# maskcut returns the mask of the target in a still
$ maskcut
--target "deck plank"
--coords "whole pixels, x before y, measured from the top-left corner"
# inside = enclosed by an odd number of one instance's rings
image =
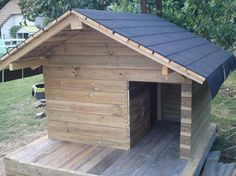
[[[174,176],[183,175],[183,171],[189,170],[189,166],[197,168],[199,163],[194,164],[193,162],[179,158],[179,144],[180,140],[179,137],[180,127],[174,123],[167,123],[163,122],[154,127],[143,139],[130,150],[122,150],[85,144],[70,142],[65,142],[55,141],[45,138],[27,146],[10,155],[5,158],[6,169],[9,174],[33,176],[43,174],[62,175],[75,176],[88,175],[121,176],[125,175],[136,176],[162,176],[166,175]]]
[[[123,151],[118,149],[114,151],[106,157],[99,163],[94,167],[90,170],[89,169],[88,173],[93,174],[101,175],[106,169],[110,166],[123,154],[124,154],[125,151]]]
[[[110,175],[118,172],[120,167],[121,167],[125,166],[127,162],[132,159],[135,155],[141,151],[143,147],[149,143],[152,139],[152,137],[158,132],[156,131],[158,130],[154,129],[146,136],[145,136],[143,140],[142,140],[137,144],[133,147],[133,149],[121,156],[120,159],[119,159],[108,168],[104,171],[103,175],[105,176],[109,176]],[[160,129],[159,134],[164,134],[164,131]]]
[[[93,158],[87,162],[78,169],[78,171],[85,172],[87,172],[97,165],[99,163],[111,153],[115,150],[110,148],[105,148],[105,149]]]
[[[94,157],[104,149],[103,147],[91,146],[89,147],[82,153],[69,162],[64,165],[63,168],[63,169],[76,170],[79,168],[88,161],[92,158]]]
[[[141,152],[139,153],[128,162],[124,167],[120,168],[121,169],[119,173],[116,175],[137,175],[135,174],[142,175],[146,170],[146,166],[147,168],[148,163],[152,163],[156,157],[158,158],[161,154],[165,150],[169,143],[173,138],[174,137],[172,134],[168,133],[168,134],[161,136],[164,138],[155,138],[154,143],[151,145],[148,144],[147,147],[143,148]]]
[[[145,163],[152,163],[153,158],[156,156],[160,155],[167,146],[171,141],[175,135],[178,127],[174,124],[170,126],[166,125],[164,130],[164,128],[160,127],[164,124],[160,124],[159,127],[161,128],[156,128],[153,130],[155,137],[153,137],[151,133],[146,136],[148,138],[147,143],[141,144],[137,144],[137,152],[135,153],[130,153],[133,149],[115,163],[108,169],[102,174],[106,176],[113,174],[111,175],[118,175],[116,176],[125,175],[130,175],[133,173],[144,172],[146,167]]]
[[[173,142],[168,143],[168,146],[162,151],[161,155],[157,155],[154,161],[148,165],[149,167],[146,168],[144,174],[143,172],[142,176],[161,176],[166,175],[170,176],[175,175],[181,175],[182,172],[187,163],[187,160],[181,159],[179,159],[179,151],[178,146],[179,142],[177,134],[173,136],[172,141]],[[141,176],[141,174],[137,174],[139,175]]]
[[[58,167],[65,162],[65,160],[72,158],[76,153],[81,153],[87,146],[82,144],[80,145],[79,145],[75,143],[73,144],[66,144],[59,148],[42,159],[37,162],[39,164],[50,165],[48,166],[54,167]]]

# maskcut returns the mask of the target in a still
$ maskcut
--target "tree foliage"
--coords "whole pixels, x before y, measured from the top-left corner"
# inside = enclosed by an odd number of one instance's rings
[[[139,13],[141,12],[140,1],[141,0],[119,0],[121,1],[113,2],[112,4],[108,9],[113,11],[120,12],[126,12]]]
[[[13,26],[12,26],[10,30],[10,34],[11,38],[16,38],[17,31],[18,32],[21,28],[21,26],[17,25]]]
[[[40,17],[39,16],[48,18],[53,19],[57,17],[61,14],[67,10],[72,8],[73,7],[77,7],[78,5],[78,1],[76,0],[21,0],[19,3],[19,5],[25,18],[31,21],[34,21],[36,17]]]
[[[236,0],[162,0],[163,8],[163,17],[168,20],[176,24],[185,28],[190,31],[202,36],[210,41],[227,49],[231,50],[235,49],[236,41]],[[65,11],[72,8],[81,8],[98,9],[102,10],[107,9],[115,11],[131,12],[136,13],[140,13],[141,10],[140,5],[140,0],[20,0],[20,6],[22,10],[25,17],[26,18],[32,21],[38,16],[48,17],[50,20],[55,18],[61,14]],[[150,7],[150,12],[156,15],[157,11],[154,7]],[[156,0],[148,0],[149,4],[155,4]]]
[[[112,0],[20,0],[19,5],[20,6],[25,18],[31,21],[34,21],[37,16],[46,17],[50,19],[54,19],[66,11],[73,8],[85,8],[103,10],[108,6],[111,4]]]
[[[0,0],[0,9],[2,9],[9,1],[10,0]]]
[[[230,50],[235,50],[236,44],[236,0],[174,0],[163,0],[163,17],[168,20],[176,24],[185,28],[190,31],[195,33],[220,46]],[[121,3],[114,3],[110,8],[115,11],[125,11],[137,13],[140,13],[140,1],[134,0],[122,0]],[[156,14],[156,8],[152,8],[151,13]],[[154,3],[155,0],[149,0],[150,4]],[[131,6],[135,6],[137,8],[128,8]]]
[[[175,23],[186,28],[190,31],[194,32],[200,35],[210,41],[227,49],[231,49],[231,50],[235,49],[236,45],[236,0],[224,0],[226,1],[218,0],[191,0],[173,1],[173,0],[168,3],[164,3],[164,18],[174,22]]]

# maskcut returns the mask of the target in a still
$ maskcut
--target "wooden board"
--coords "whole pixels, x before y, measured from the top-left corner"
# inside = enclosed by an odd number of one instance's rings
[[[176,73],[174,72],[169,74],[169,75],[168,79],[164,79],[166,78],[161,74],[161,69],[149,68],[129,68],[107,67],[77,67],[72,65],[64,66],[56,66],[50,65],[52,66],[45,66],[44,69],[44,75],[46,79],[59,79],[57,78],[66,79],[71,79],[92,80],[104,80],[131,81],[135,81],[152,82],[173,83],[185,83],[187,80]]]
[[[135,145],[139,140],[143,138],[146,133],[150,130],[151,126],[151,114],[150,109],[151,111],[150,102],[151,104],[150,95],[150,86],[148,83],[136,82],[130,82],[129,85],[129,105],[130,133],[130,138],[131,146]]]
[[[44,67],[44,71],[46,92],[48,121],[48,132],[49,138],[58,140],[78,142],[89,144],[93,144],[112,147],[114,148],[129,149],[130,147],[128,120],[128,86],[126,81],[83,79],[74,79],[72,77],[61,79],[60,75],[47,75],[48,68]]]
[[[181,105],[181,86],[176,84],[163,84],[162,87],[162,119],[174,121],[180,121],[181,113],[180,107]]]
[[[181,87],[181,123],[180,142],[180,157],[183,158],[192,158],[192,135],[192,83],[190,84],[182,84]]]
[[[104,147],[100,147],[96,145],[91,145],[79,143],[54,141],[45,137],[9,155],[4,159],[7,175],[8,176],[18,175],[23,176],[92,176],[99,175],[108,176],[112,175],[117,176],[125,175],[150,176],[157,176],[172,175],[181,176],[185,174],[188,176],[196,175],[198,167],[202,168],[202,160],[204,161],[203,153],[207,154],[208,150],[211,145],[215,128],[211,128],[206,139],[204,139],[202,147],[197,156],[197,160],[189,160],[179,159],[179,125],[173,123],[161,121],[158,125],[154,127],[151,131],[130,150],[128,151]]]
[[[210,121],[211,103],[211,95],[210,90],[207,84],[201,85],[194,83],[193,86],[193,92],[194,92],[193,96],[192,117],[192,141],[191,146],[192,144],[192,150],[195,151],[200,147],[199,145],[202,139],[202,138],[207,132],[210,125]]]
[[[131,135],[136,136],[136,141],[142,137],[150,126],[150,118],[145,118],[151,115],[146,105],[142,120],[134,120],[137,118],[129,118],[130,114],[134,117],[139,117],[143,110],[134,105],[129,103],[129,90],[128,81],[134,81],[184,83],[189,81],[176,72],[169,73],[168,77],[162,75],[162,68],[160,64],[127,47],[99,32],[91,28],[87,28],[77,33],[73,32],[73,35],[69,35],[69,39],[59,46],[53,47],[47,54],[49,61],[49,65],[44,66],[44,74],[47,104],[47,113],[49,118],[48,129],[50,138],[53,139],[86,143],[125,149],[129,149],[132,144]],[[141,98],[136,98],[138,102],[145,97],[143,103],[140,107],[148,103],[148,92],[145,95],[140,93]],[[38,50],[45,48],[51,48],[46,45],[38,47]],[[58,33],[54,38],[60,40],[61,37]],[[65,33],[66,29],[60,33]]]
[[[193,154],[193,158],[195,159],[189,160],[188,164],[184,170],[183,172],[183,176],[199,176],[200,173],[205,161],[210,150],[215,140],[216,134],[216,124],[210,124],[210,125],[206,133],[207,134],[203,136],[201,142],[200,140],[199,146]]]
[[[201,148],[200,144],[203,138],[209,129],[210,125],[211,98],[211,95],[210,90],[207,84],[200,85],[200,84],[193,82],[193,84],[182,84],[181,89],[181,143],[180,147],[182,152],[181,157],[192,158],[194,157],[194,153],[199,149],[197,148]]]
[[[163,150],[167,154],[169,154],[176,159],[173,164],[177,164],[182,170],[188,161],[178,159],[178,149],[178,138],[175,136],[178,135],[178,125],[165,123],[164,122],[157,126],[132,149],[128,151],[97,146],[70,142],[59,142],[50,140],[46,137],[30,145],[25,147],[10,155],[5,160],[7,175],[15,175],[13,174],[28,176],[35,175],[33,176],[46,175],[67,175],[65,176],[78,175],[88,176],[97,175],[109,175],[110,172],[119,175],[123,173],[130,173],[130,171],[141,174],[149,171],[150,168],[154,163],[158,165],[162,162],[169,159],[164,156],[157,160],[158,156],[162,154]],[[165,165],[167,167],[175,173],[174,165]],[[136,163],[143,163],[141,171],[138,166],[134,165]],[[168,153],[171,151],[177,151],[173,153]],[[153,157],[148,157],[151,153]],[[173,146],[168,148],[164,146]],[[175,172],[181,172],[181,170]],[[164,131],[170,129],[166,132]],[[128,165],[124,167],[125,164]]]

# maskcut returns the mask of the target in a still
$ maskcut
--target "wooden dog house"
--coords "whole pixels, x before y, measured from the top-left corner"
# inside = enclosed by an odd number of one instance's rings
[[[236,62],[232,54],[185,30],[156,16],[144,14],[114,13],[105,11],[87,10],[79,10],[75,9],[67,12],[5,55],[0,62],[0,70],[7,67],[11,70],[26,68],[36,68],[42,65],[45,84],[48,122],[48,137],[42,139],[19,150],[5,158],[5,166],[7,175],[37,176],[42,175],[66,175],[70,176],[79,175],[89,176],[98,175],[197,175],[214,140],[216,126],[210,123],[211,100],[217,93],[220,87],[231,71],[235,68]]]

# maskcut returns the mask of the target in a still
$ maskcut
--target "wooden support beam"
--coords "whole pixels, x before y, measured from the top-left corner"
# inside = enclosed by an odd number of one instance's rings
[[[81,30],[86,28],[85,24],[82,23],[79,17],[75,16],[73,16],[71,23],[71,27],[70,25],[72,31],[73,30]]]
[[[192,150],[191,146],[192,134],[192,95],[192,83],[190,84],[182,84],[181,87],[181,123],[180,142],[180,157],[186,159],[186,158],[188,159],[192,157]]]
[[[70,26],[73,19],[73,15],[66,13],[65,14],[65,15],[55,22],[50,23],[44,30],[41,30],[32,36],[24,42],[18,46],[18,49],[16,53],[13,53],[9,55],[4,56],[3,60],[1,62],[0,66],[0,70],[1,70],[5,68],[10,64],[15,61],[21,58],[34,49],[64,29],[69,26]]]
[[[162,75],[164,76],[168,76],[169,72],[169,68],[166,66],[162,66]]]
[[[168,79],[168,75],[173,72],[173,71],[166,66],[162,66],[162,75],[166,78],[164,79]]]
[[[42,65],[47,65],[49,62],[49,60],[45,58],[39,58],[41,59],[33,60],[29,60],[20,62],[16,62],[9,64],[9,67],[10,71],[22,69],[26,68],[30,68],[34,69],[37,68]]]
[[[205,83],[205,78],[202,76],[192,71],[187,69],[159,54],[143,46],[140,46],[137,42],[131,41],[127,38],[118,34],[104,26],[89,18],[81,14],[74,10],[67,12],[56,20],[52,22],[45,28],[39,31],[17,47],[17,49],[15,49],[3,56],[2,60],[0,63],[0,70],[6,68],[11,63],[23,57],[28,53],[40,45],[45,42],[59,32],[67,27],[71,27],[71,29],[83,29],[85,25],[95,29],[100,32],[113,39],[136,51],[153,60],[161,64],[166,66],[180,74],[197,82],[201,84]]]
[[[143,46],[141,46],[133,41],[131,41],[127,38],[123,37],[125,36],[120,37],[120,35],[115,33],[116,32],[112,31],[106,27],[87,17],[81,14],[74,10],[72,10],[72,13],[78,16],[82,22],[92,28],[93,28],[109,37],[140,53],[157,62],[168,67],[172,70],[176,71],[176,72],[201,84],[203,84],[205,82],[205,78],[198,74],[186,69],[186,68],[174,62],[171,62],[170,60],[163,56],[158,53],[154,52],[151,50]]]

